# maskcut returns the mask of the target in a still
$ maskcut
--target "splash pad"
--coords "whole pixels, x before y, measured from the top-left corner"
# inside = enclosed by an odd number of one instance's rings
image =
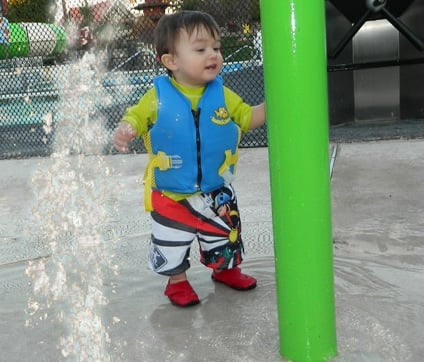
[[[108,187],[115,191],[108,199],[121,217],[107,220],[102,228],[104,251],[112,250],[108,257],[114,263],[103,266],[101,291],[107,299],[106,305],[98,305],[97,313],[109,338],[106,351],[112,361],[191,361],[224,360],[230,354],[235,361],[254,361],[277,362],[283,360],[279,357],[273,244],[267,159],[267,149],[242,149],[237,185],[247,254],[244,268],[259,279],[258,289],[242,295],[212,282],[208,271],[198,263],[196,253],[192,255],[191,279],[201,299],[200,305],[188,310],[180,310],[169,304],[163,295],[164,279],[151,273],[147,268],[147,247],[149,235],[149,220],[144,212],[139,213],[143,203],[139,176],[148,159],[143,155],[119,155],[106,157],[104,161],[116,176],[106,177]],[[422,247],[424,198],[421,182],[423,176],[424,162],[420,156],[424,151],[424,141],[418,140],[340,144],[332,181],[332,194],[337,332],[339,353],[336,361],[349,362],[418,361],[423,353],[420,332],[424,326],[422,282],[424,273],[422,262],[424,251]],[[53,307],[47,319],[34,319],[35,327],[26,327],[28,300],[34,297],[32,280],[24,274],[30,260],[45,257],[52,262],[45,249],[40,231],[29,235],[26,225],[38,201],[31,185],[34,175],[49,170],[54,161],[40,163],[39,159],[3,160],[0,178],[5,191],[2,195],[0,214],[0,297],[3,317],[0,322],[2,357],[9,361],[36,360],[65,360],[60,349],[60,336],[70,335],[65,321],[55,320],[53,312],[61,309]],[[103,176],[98,173],[96,182],[102,183]],[[119,265],[118,273],[108,266]],[[94,158],[86,155],[88,164]]]

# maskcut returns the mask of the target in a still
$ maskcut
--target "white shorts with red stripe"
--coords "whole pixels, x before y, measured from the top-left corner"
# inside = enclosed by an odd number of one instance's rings
[[[231,269],[242,262],[244,251],[241,236],[241,226],[236,197],[233,187],[229,185],[210,193],[196,194],[184,200],[177,202],[167,197],[158,191],[152,191],[152,200],[153,210],[151,214],[151,220],[152,228],[149,261],[150,268],[157,273],[165,275],[175,275],[186,271],[190,266],[189,259],[190,249],[193,241],[197,239],[200,252],[200,261],[205,265],[213,269]]]

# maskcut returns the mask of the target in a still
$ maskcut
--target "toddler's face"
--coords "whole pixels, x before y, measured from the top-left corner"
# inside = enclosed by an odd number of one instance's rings
[[[181,84],[186,86],[195,87],[203,86],[207,83],[216,78],[221,69],[223,62],[220,46],[220,39],[212,37],[204,27],[199,27],[189,36],[185,30],[181,30],[176,45],[176,54],[173,55],[176,69],[173,72],[175,79]]]

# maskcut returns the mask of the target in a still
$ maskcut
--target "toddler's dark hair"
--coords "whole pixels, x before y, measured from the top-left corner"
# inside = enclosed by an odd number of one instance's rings
[[[213,38],[220,38],[220,30],[218,25],[212,16],[206,13],[199,11],[181,11],[179,12],[165,15],[161,17],[154,31],[154,43],[156,48],[157,58],[160,59],[163,54],[175,54],[175,44],[179,36],[181,29],[185,30],[189,36],[199,27],[204,27]]]

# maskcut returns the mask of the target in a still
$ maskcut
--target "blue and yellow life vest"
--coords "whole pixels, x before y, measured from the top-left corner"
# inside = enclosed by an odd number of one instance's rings
[[[232,120],[226,108],[225,103],[222,79],[219,77],[207,85],[195,111],[192,110],[191,103],[181,92],[174,87],[167,76],[156,77],[154,83],[158,101],[158,111],[157,120],[144,138],[145,144],[150,157],[150,161],[145,173],[145,187],[162,191],[185,194],[190,194],[198,192],[210,192],[221,187],[226,183],[231,182],[238,156],[237,150],[241,134],[240,128]],[[147,209],[149,209],[149,200],[145,200]],[[144,196],[150,198],[148,194]]]

